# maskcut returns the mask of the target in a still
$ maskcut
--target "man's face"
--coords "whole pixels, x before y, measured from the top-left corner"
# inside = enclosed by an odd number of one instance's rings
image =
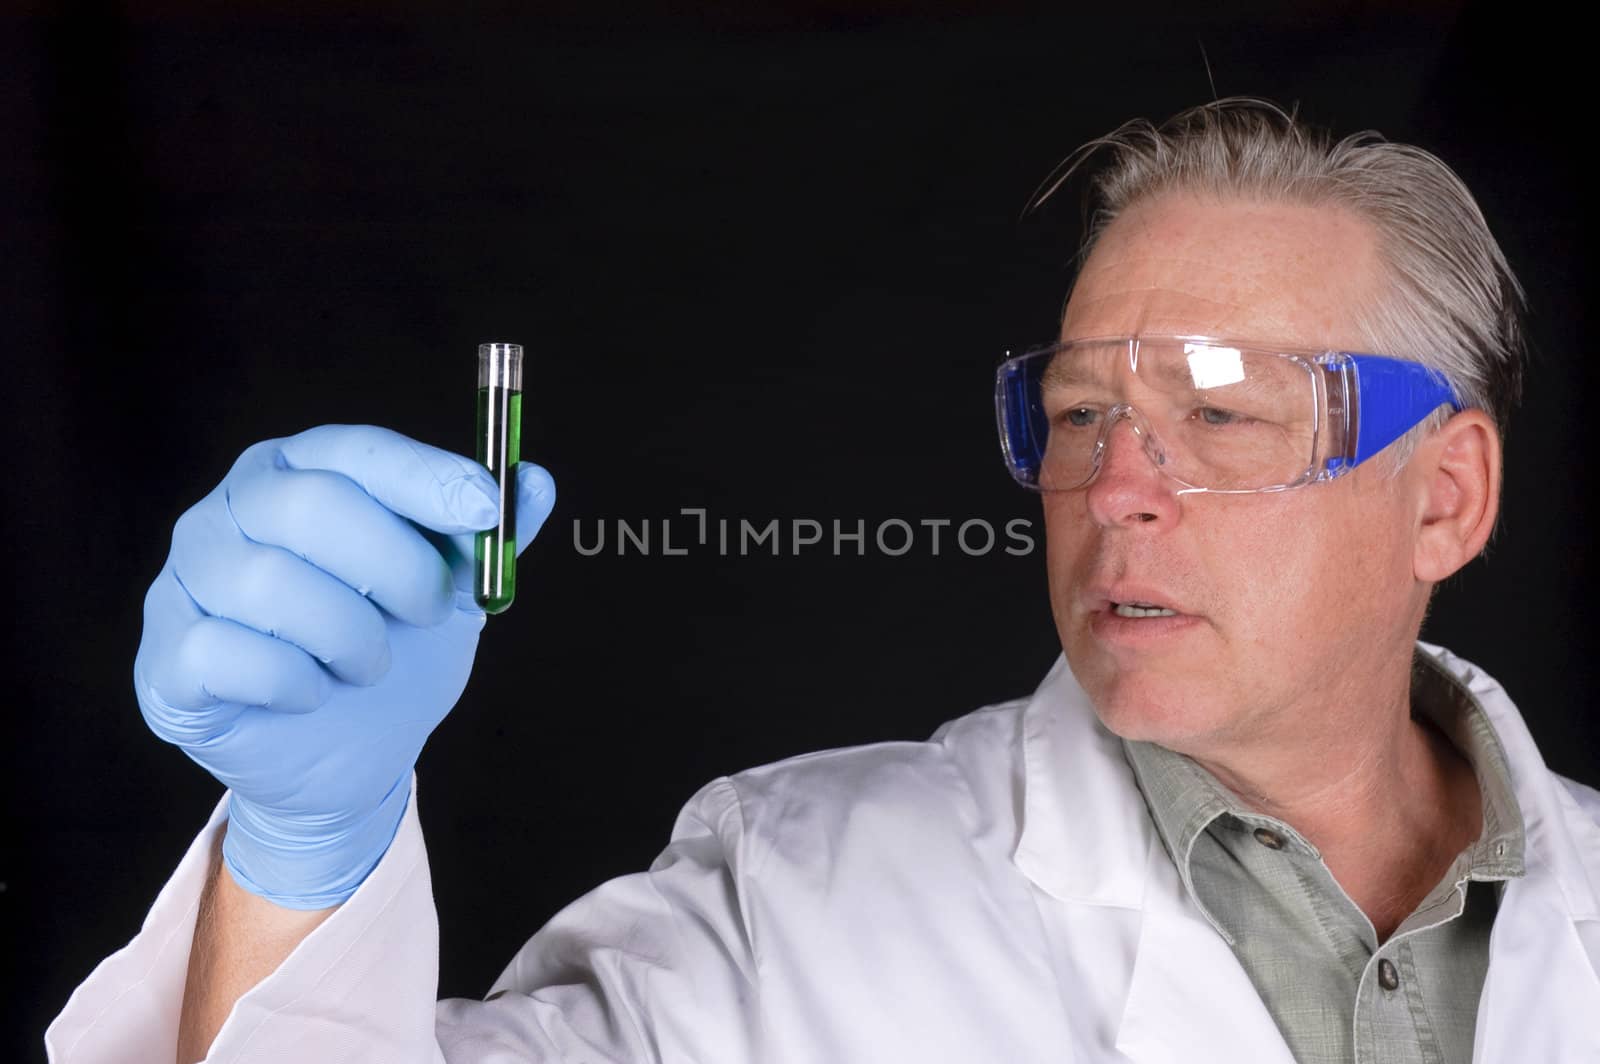
[[[1419,515],[1405,476],[1386,477],[1377,459],[1336,481],[1273,494],[1185,494],[1146,457],[1126,420],[1114,427],[1100,473],[1086,489],[1044,494],[1050,592],[1059,635],[1072,668],[1110,731],[1201,756],[1259,743],[1338,734],[1348,702],[1371,698],[1372,677],[1398,654],[1407,658],[1428,589],[1413,577],[1412,539]],[[1353,311],[1374,302],[1383,278],[1370,225],[1341,209],[1166,196],[1133,207],[1108,227],[1083,268],[1063,318],[1062,339],[1147,335],[1201,335],[1271,346],[1364,350]],[[1147,602],[1177,610],[1177,617],[1118,617],[1114,602]]]

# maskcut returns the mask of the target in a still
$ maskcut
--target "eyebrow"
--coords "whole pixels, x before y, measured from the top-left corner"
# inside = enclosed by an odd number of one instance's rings
[[[1187,364],[1181,364],[1160,360],[1151,368],[1140,367],[1140,375],[1149,374],[1162,383],[1187,389],[1200,390],[1196,384],[1192,367]]]
[[[1051,358],[1040,377],[1041,387],[1059,387],[1087,383],[1103,383],[1095,377],[1080,371],[1082,360],[1058,354]]]
[[[1106,373],[1083,373],[1085,361],[1082,357],[1074,357],[1069,353],[1065,357],[1058,353],[1050,361],[1040,376],[1040,386],[1068,386],[1082,384],[1093,384],[1100,385],[1109,383]],[[1138,376],[1154,373],[1161,383],[1186,388],[1195,388],[1191,372],[1185,367],[1163,362],[1157,363],[1154,369],[1141,366]],[[1116,357],[1126,364],[1126,351],[1119,351]],[[1102,364],[1105,360],[1097,360],[1096,365]]]
[[[1235,392],[1242,390],[1248,394],[1257,393],[1262,386],[1262,382],[1249,376],[1240,380],[1204,387],[1197,385],[1192,368],[1186,362],[1166,359],[1142,360],[1137,375],[1174,391],[1194,392],[1211,391],[1224,386]],[[1104,373],[1087,373],[1082,371],[1087,361],[1068,352],[1055,354],[1040,376],[1040,386],[1044,388],[1083,385],[1108,386],[1111,382]],[[1119,351],[1118,358],[1125,358],[1125,353]],[[1095,360],[1095,366],[1101,364],[1104,360]]]

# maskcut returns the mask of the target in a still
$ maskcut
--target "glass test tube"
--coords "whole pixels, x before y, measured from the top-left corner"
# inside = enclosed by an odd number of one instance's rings
[[[477,459],[498,481],[500,516],[498,526],[477,533],[475,548],[475,600],[488,614],[497,614],[508,608],[514,598],[516,555],[516,466],[520,458],[520,428],[523,350],[520,344],[489,343],[478,346],[477,435]]]

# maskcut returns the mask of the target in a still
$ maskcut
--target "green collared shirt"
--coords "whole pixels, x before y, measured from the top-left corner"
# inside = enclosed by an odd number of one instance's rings
[[[1487,970],[1489,933],[1508,878],[1524,875],[1524,823],[1511,784],[1506,755],[1485,711],[1465,686],[1420,652],[1412,664],[1412,713],[1432,721],[1473,765],[1483,798],[1483,829],[1479,839],[1459,854],[1443,879],[1380,947],[1373,924],[1335,881],[1317,849],[1283,820],[1252,811],[1214,777],[1190,758],[1148,742],[1124,741],[1125,750],[1158,832],[1192,900],[1237,955],[1300,1064],[1470,1064],[1477,1008]]]

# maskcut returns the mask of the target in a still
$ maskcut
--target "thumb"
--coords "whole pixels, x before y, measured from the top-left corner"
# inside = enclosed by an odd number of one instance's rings
[[[516,522],[517,538],[516,549],[519,556],[538,533],[551,513],[556,501],[556,487],[552,476],[544,467],[528,462],[519,462],[517,469],[517,517]]]
[[[516,549],[519,557],[539,531],[553,508],[556,496],[555,484],[549,472],[539,465],[529,462],[519,462],[517,466],[517,495]],[[473,587],[476,531],[437,537],[424,528],[423,533],[438,547],[451,567],[458,590],[470,594]],[[491,515],[486,524],[492,524],[495,518]]]

